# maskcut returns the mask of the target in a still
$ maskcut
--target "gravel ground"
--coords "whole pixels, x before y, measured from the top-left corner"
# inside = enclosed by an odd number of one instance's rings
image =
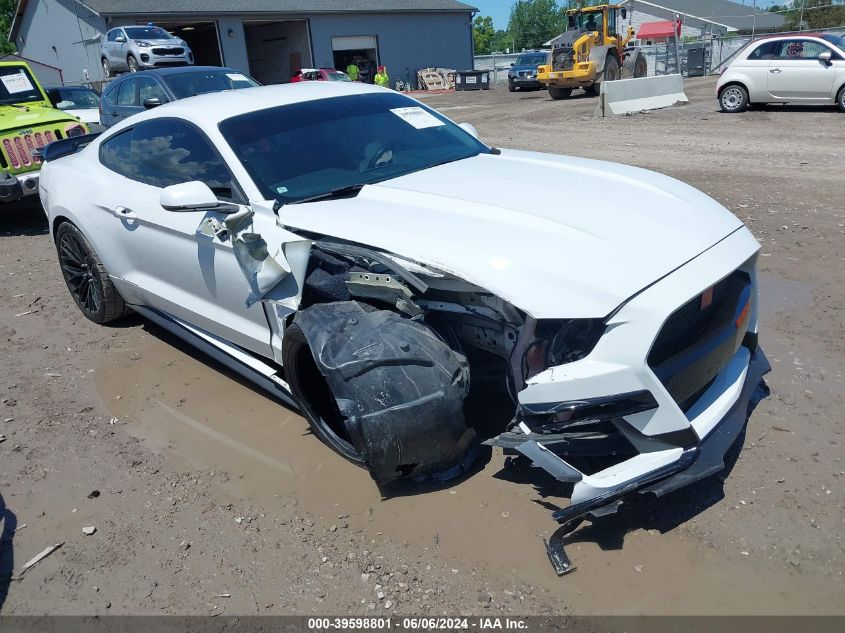
[[[705,191],[737,214],[761,241],[762,343],[774,367],[766,379],[769,395],[753,410],[746,434],[726,473],[660,500],[646,502],[582,530],[568,549],[580,570],[559,580],[551,571],[539,540],[555,527],[535,487],[503,474],[501,456],[494,454],[467,479],[437,488],[402,486],[381,497],[367,476],[320,445],[299,416],[247,386],[137,316],[105,329],[86,321],[73,305],[61,279],[41,208],[24,205],[0,210],[0,334],[7,350],[0,360],[0,614],[24,614],[547,613],[843,613],[845,465],[842,461],[843,356],[843,229],[845,202],[841,181],[844,119],[832,109],[766,108],[735,116],[717,113],[712,78],[688,82],[691,105],[629,117],[594,119],[595,99],[578,97],[555,103],[543,92],[480,91],[423,97],[455,120],[473,122],[486,142],[499,146],[570,154],[634,164],[675,176]],[[23,575],[21,566],[48,545],[63,545]]]

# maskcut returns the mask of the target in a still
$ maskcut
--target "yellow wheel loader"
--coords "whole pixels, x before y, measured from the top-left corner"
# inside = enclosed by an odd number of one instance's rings
[[[568,23],[567,31],[552,40],[547,63],[538,67],[537,80],[548,88],[550,96],[555,99],[568,98],[574,88],[583,88],[586,92],[598,95],[601,82],[634,77],[643,77],[647,75],[647,65],[645,57],[638,47],[627,47],[628,42],[634,37],[634,30],[629,21],[625,37],[619,35],[617,25],[626,19],[628,12],[626,8],[616,4],[603,4],[566,11]]]

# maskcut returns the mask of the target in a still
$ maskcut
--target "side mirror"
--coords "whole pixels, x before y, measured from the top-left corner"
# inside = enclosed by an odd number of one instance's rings
[[[514,67],[515,64],[514,63],[510,63],[510,67]]]
[[[621,16],[622,20],[625,20],[627,16],[627,10],[624,6],[621,10]]]
[[[151,109],[162,105],[161,99],[157,97],[152,97],[150,98],[146,98],[143,102],[143,107],[146,109]]]
[[[162,208],[169,211],[191,211],[216,208],[222,204],[212,191],[205,183],[198,181],[191,181],[166,187],[162,191],[159,202]]]
[[[826,65],[831,65],[832,53],[829,51],[822,51],[818,56],[819,61],[820,61]]]
[[[477,130],[472,124],[468,123],[459,123],[459,127],[468,133],[475,138],[478,139],[479,135]]]
[[[115,40],[115,41],[119,43],[123,43],[126,42],[126,38],[123,36],[117,36]]]

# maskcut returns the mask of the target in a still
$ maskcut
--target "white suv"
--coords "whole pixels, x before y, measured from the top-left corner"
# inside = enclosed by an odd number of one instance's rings
[[[717,95],[722,111],[731,113],[742,112],[751,104],[775,102],[814,105],[837,104],[840,111],[845,112],[845,38],[831,34],[811,35],[802,34],[766,38],[750,43],[723,72],[717,84]]]

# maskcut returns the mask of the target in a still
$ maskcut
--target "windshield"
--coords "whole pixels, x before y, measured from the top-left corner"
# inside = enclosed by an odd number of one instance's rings
[[[78,109],[91,109],[98,108],[99,104],[99,96],[95,91],[85,88],[74,88],[62,87],[48,90],[48,94],[52,103],[58,108],[63,110]]]
[[[602,28],[602,21],[603,19],[602,12],[581,12],[569,16],[570,23],[570,27],[578,30],[583,29],[590,31],[600,31]]]
[[[442,164],[490,152],[485,146],[459,127],[431,109],[399,94],[366,94],[310,101],[253,112],[222,121],[220,131],[266,198],[289,203],[348,187],[382,181]]]
[[[324,71],[327,79],[331,81],[352,81],[347,74],[343,72],[334,70]]]
[[[177,99],[187,98],[196,95],[227,90],[255,87],[260,85],[253,79],[241,73],[225,69],[219,70],[187,71],[162,76],[162,78]]]
[[[547,60],[546,53],[534,53],[522,55],[516,60],[515,66],[537,66],[545,64]]]
[[[27,69],[20,66],[10,66],[8,67],[0,67],[0,105],[20,104],[38,101],[43,101],[44,97],[38,88],[36,83]]]
[[[845,38],[834,34],[822,34],[821,38],[833,44],[845,52]]]
[[[173,39],[173,36],[168,32],[160,27],[150,26],[146,26],[144,27],[124,27],[125,32],[130,39],[136,40],[159,39]]]

